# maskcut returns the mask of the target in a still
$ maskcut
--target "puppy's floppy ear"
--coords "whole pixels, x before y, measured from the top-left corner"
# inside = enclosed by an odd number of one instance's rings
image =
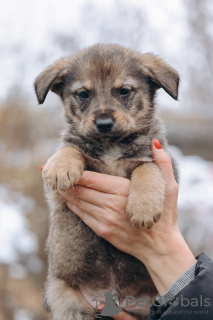
[[[37,97],[39,104],[43,104],[47,95],[49,91],[50,90],[59,95],[61,94],[61,91],[65,76],[68,74],[68,69],[70,65],[70,59],[64,58],[57,61],[48,67],[35,79],[34,86]]]
[[[175,69],[174,69],[170,66],[164,61],[158,57],[150,53],[146,53],[148,54],[142,54],[142,71],[144,75],[150,78],[150,80],[157,84],[157,88],[158,88],[162,87],[173,99],[177,100],[178,98],[179,76]]]

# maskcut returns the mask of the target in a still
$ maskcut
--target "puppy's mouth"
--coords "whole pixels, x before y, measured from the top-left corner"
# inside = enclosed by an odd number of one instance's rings
[[[126,135],[126,132],[124,132],[121,130],[114,130],[107,132],[102,132],[95,130],[94,131],[87,134],[87,137],[89,137],[93,139],[102,140],[108,139],[117,140],[121,138]]]

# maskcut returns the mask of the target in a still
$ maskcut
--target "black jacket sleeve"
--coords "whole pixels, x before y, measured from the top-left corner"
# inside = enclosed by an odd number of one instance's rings
[[[190,282],[173,300],[164,305],[160,305],[156,302],[150,309],[150,314],[148,318],[150,320],[174,320],[178,319],[185,320],[213,320],[213,261],[209,258],[203,253],[202,253],[197,257],[197,261],[195,271],[195,279]]]

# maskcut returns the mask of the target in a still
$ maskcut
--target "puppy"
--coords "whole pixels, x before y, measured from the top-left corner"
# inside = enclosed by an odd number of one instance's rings
[[[179,75],[175,70],[158,57],[152,54],[141,54],[118,45],[98,44],[81,51],[72,57],[61,59],[50,66],[35,79],[35,89],[39,104],[43,104],[47,95],[50,90],[59,95],[63,103],[66,122],[66,127],[62,134],[61,147],[59,151],[49,159],[42,173],[44,179],[47,197],[51,213],[51,222],[47,245],[49,269],[45,293],[45,304],[53,320],[91,320],[95,318],[95,304],[93,300],[99,293],[109,291],[119,300],[121,307],[126,296],[138,297],[144,294],[154,294],[155,289],[144,265],[135,258],[118,250],[105,240],[99,237],[77,216],[67,207],[58,191],[76,186],[84,169],[124,177],[131,179],[130,190],[126,211],[130,221],[135,228],[143,227],[148,230],[159,220],[163,210],[163,204],[165,192],[165,182],[160,171],[153,161],[150,149],[151,139],[158,138],[164,150],[167,150],[167,144],[162,125],[160,120],[156,113],[154,102],[156,90],[162,88],[175,100],[178,96]],[[176,169],[174,165],[174,172],[177,177]]]

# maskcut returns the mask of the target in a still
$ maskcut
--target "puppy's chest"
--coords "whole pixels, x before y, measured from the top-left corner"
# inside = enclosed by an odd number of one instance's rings
[[[138,156],[130,158],[124,157],[123,152],[117,147],[110,147],[112,148],[107,148],[100,157],[99,159],[95,158],[92,158],[90,155],[86,154],[85,157],[86,162],[87,166],[87,170],[95,171],[98,172],[106,174],[119,176],[123,177],[130,178],[132,172],[135,168],[141,164],[146,161],[151,161],[153,160],[148,157]]]

